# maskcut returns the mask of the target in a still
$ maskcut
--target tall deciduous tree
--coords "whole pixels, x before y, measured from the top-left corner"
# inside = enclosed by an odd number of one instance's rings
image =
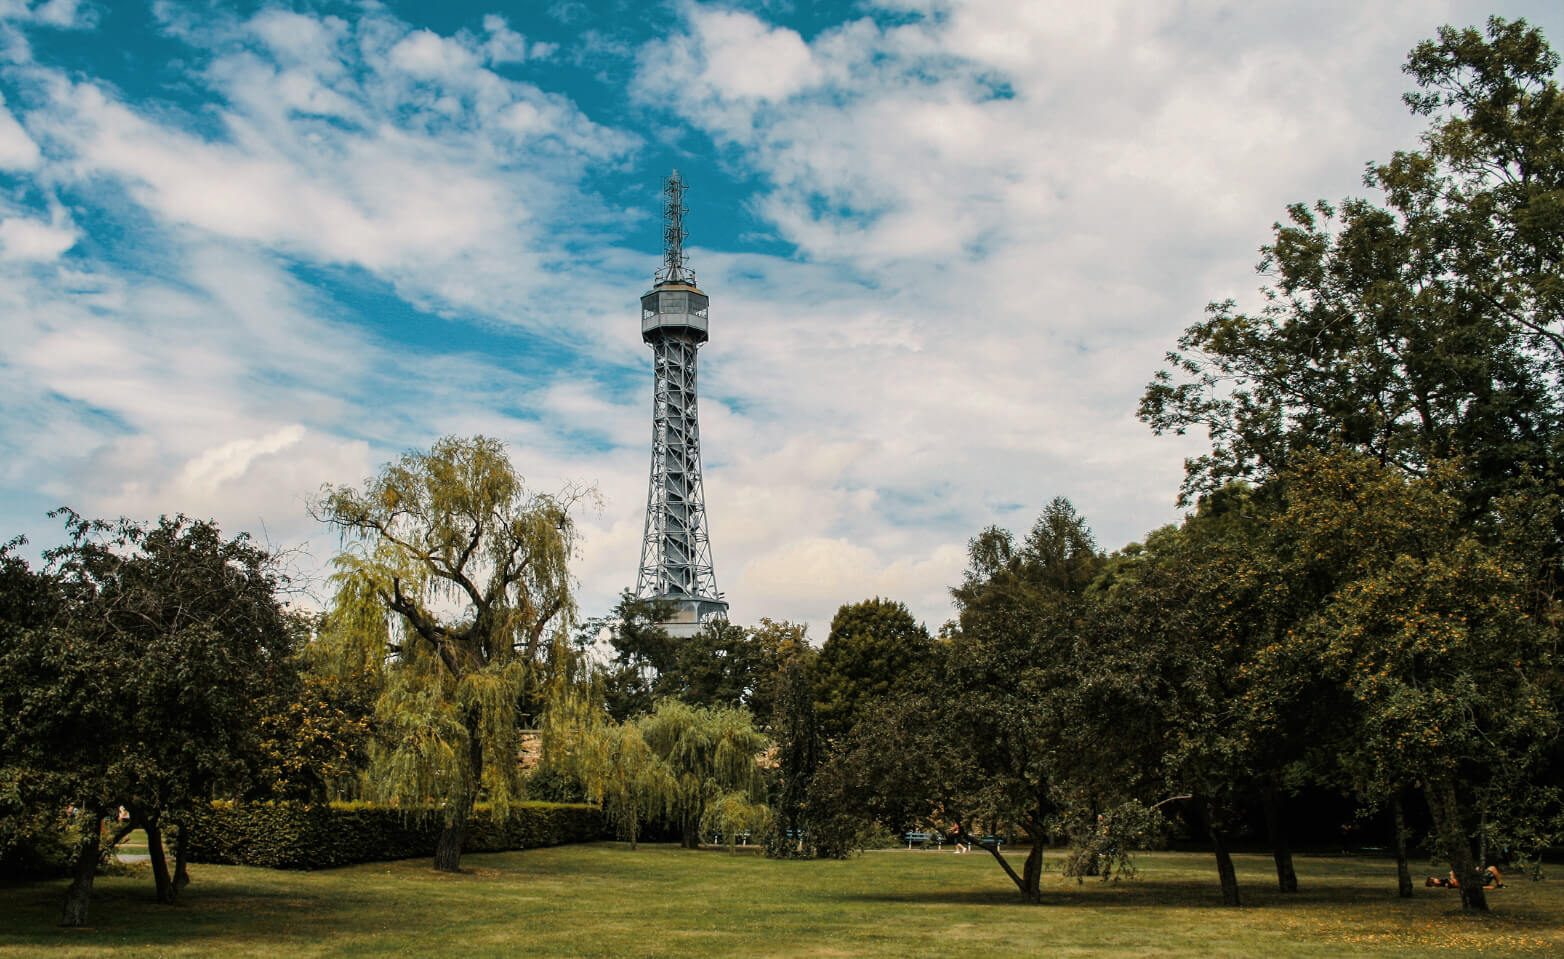
[[[1119,727],[1131,727],[1136,717],[1108,694],[1115,676],[1093,649],[1094,602],[1086,592],[1102,562],[1086,524],[1066,499],[1050,502],[1027,537],[1018,546],[1009,531],[987,528],[969,543],[969,566],[962,584],[952,590],[960,609],[959,626],[940,641],[925,668],[934,679],[881,700],[839,740],[811,790],[811,814],[828,827],[821,843],[827,852],[844,852],[853,839],[855,813],[897,828],[933,817],[968,828],[975,822],[1013,824],[1032,846],[1019,874],[992,846],[997,861],[1027,901],[1039,900],[1043,852],[1062,804],[1104,802],[1109,798],[1099,787],[1110,782],[1115,797],[1133,786],[1119,774],[1118,755],[1087,733],[1097,715],[1121,719]],[[1087,683],[1078,682],[1082,669],[1092,671]]]
[[[1121,730],[1114,721],[1088,720],[1086,727],[1104,744],[1103,755],[1127,757],[1119,768],[1160,782],[1165,791],[1191,799],[1197,822],[1211,841],[1225,905],[1241,904],[1230,848],[1235,822],[1258,783],[1269,783],[1275,770],[1256,767],[1263,750],[1252,729],[1237,721],[1245,698],[1244,665],[1255,643],[1265,641],[1260,569],[1250,556],[1252,546],[1241,518],[1229,515],[1215,496],[1181,527],[1168,527],[1151,534],[1141,546],[1115,562],[1103,589],[1104,626],[1095,632],[1096,656],[1111,667],[1102,678],[1129,695],[1111,715],[1128,720]],[[1285,890],[1290,864],[1279,855],[1278,868]],[[1079,668],[1076,674],[1085,680],[1090,672]]]
[[[1380,199],[1293,206],[1262,255],[1265,307],[1248,313],[1231,301],[1210,305],[1207,320],[1188,329],[1141,401],[1140,414],[1157,432],[1205,428],[1212,451],[1187,462],[1186,496],[1213,491],[1232,478],[1262,479],[1282,470],[1307,448],[1346,447],[1418,476],[1433,462],[1460,457],[1472,475],[1465,503],[1475,509],[1521,482],[1546,477],[1553,483],[1564,404],[1558,386],[1564,358],[1560,254],[1564,239],[1564,104],[1553,76],[1559,60],[1534,28],[1493,18],[1484,33],[1447,28],[1412,52],[1405,68],[1421,88],[1405,98],[1415,111],[1435,117],[1420,151],[1399,152],[1387,163],[1369,167],[1364,180]]]
[[[1274,519],[1283,564],[1280,579],[1321,583],[1323,600],[1274,643],[1258,650],[1250,669],[1258,688],[1297,685],[1300,661],[1346,695],[1340,716],[1349,726],[1338,739],[1341,776],[1371,808],[1388,804],[1404,790],[1421,786],[1435,819],[1434,845],[1461,879],[1463,903],[1472,908],[1487,908],[1479,876],[1482,842],[1500,836],[1495,846],[1533,855],[1556,837],[1559,824],[1537,829],[1558,793],[1537,780],[1560,734],[1560,711],[1553,671],[1557,631],[1533,614],[1536,568],[1549,538],[1547,510],[1513,499],[1498,514],[1502,540],[1450,522],[1465,486],[1460,473],[1443,467],[1426,479],[1410,480],[1362,457],[1307,457],[1283,481],[1282,508]]]
[[[1487,622],[1517,622],[1512,641],[1549,617],[1564,543],[1563,474],[1557,468],[1564,428],[1564,149],[1564,101],[1555,78],[1560,59],[1533,27],[1492,17],[1484,30],[1446,28],[1411,52],[1404,68],[1419,88],[1404,98],[1414,112],[1433,118],[1420,147],[1368,168],[1364,181],[1376,198],[1293,206],[1262,254],[1265,306],[1255,313],[1228,302],[1210,305],[1207,320],[1189,328],[1143,397],[1139,413],[1157,432],[1205,428],[1211,451],[1186,463],[1185,497],[1214,493],[1231,479],[1272,480],[1289,505],[1275,523],[1275,568],[1307,572],[1273,581],[1292,608],[1273,611],[1269,622],[1289,628],[1261,651],[1271,660],[1269,685],[1256,687],[1257,701],[1291,688],[1309,662],[1316,682],[1326,679],[1312,653],[1298,651],[1304,623],[1325,624],[1339,643],[1395,634],[1403,646],[1439,635],[1472,635],[1459,616],[1429,619],[1427,611],[1465,602]],[[1417,761],[1414,769],[1383,763],[1357,746],[1382,743],[1372,728],[1336,725],[1353,768],[1344,774],[1374,802],[1399,803],[1400,788],[1419,782],[1453,782],[1429,795],[1445,847],[1462,873],[1478,855],[1460,849],[1491,769],[1474,759]],[[1363,654],[1391,677],[1413,660],[1419,679],[1403,688],[1387,679],[1401,714],[1386,713],[1382,733],[1424,721],[1432,703],[1411,690],[1441,688],[1448,704],[1484,702],[1486,688],[1503,688],[1494,676],[1469,688],[1429,677],[1481,674],[1476,648],[1507,649],[1503,636],[1449,641],[1445,663],[1382,651]],[[1350,460],[1318,460],[1318,451],[1346,451],[1401,474],[1403,511],[1380,512],[1367,491],[1391,481]],[[1297,493],[1324,471],[1347,470],[1366,487],[1338,487],[1334,503]],[[1517,563],[1513,549],[1517,513],[1541,517],[1534,561]],[[1448,516],[1412,535],[1429,477],[1443,477],[1436,486]],[[1369,723],[1359,678],[1337,671],[1328,682],[1360,694],[1355,718]],[[1351,566],[1371,554],[1361,537],[1387,533],[1373,573]],[[1340,539],[1295,545],[1311,524],[1334,524]],[[1482,601],[1455,588],[1456,581],[1487,582],[1494,590]],[[1467,906],[1483,907],[1480,887],[1462,894]],[[1513,758],[1525,752],[1515,743],[1488,753]],[[1448,593],[1437,599],[1423,591],[1428,583],[1445,583]],[[1391,629],[1403,623],[1419,624],[1416,634]],[[1468,728],[1445,718],[1436,729]],[[1459,753],[1454,734],[1439,741]],[[1540,768],[1506,760],[1511,768]]]
[[[60,607],[46,628],[10,634],[0,648],[0,669],[9,679],[0,690],[0,746],[35,771],[55,802],[75,804],[81,829],[75,880],[67,894],[64,924],[84,925],[98,856],[98,819],[121,804],[146,831],[159,902],[173,902],[185,882],[183,833],[179,834],[172,876],[163,855],[162,831],[219,790],[236,794],[251,786],[262,761],[258,728],[275,688],[289,685],[300,624],[284,610],[277,596],[285,581],[271,556],[242,536],[225,540],[214,523],[167,517],[150,526],[123,519],[113,523],[87,520],[65,510],[69,543],[46,552]]]
[[[679,643],[660,625],[672,618],[676,607],[672,602],[653,598],[639,598],[627,589],[608,615],[591,619],[583,624],[581,632],[586,643],[594,643],[605,633],[614,657],[605,669],[605,703],[610,715],[621,721],[649,711],[659,696],[668,694],[666,685],[676,679]]]
[[[877,702],[897,689],[928,676],[932,640],[903,603],[879,598],[842,606],[832,620],[831,630],[815,662],[815,691],[820,735],[828,741],[842,736],[873,709]]]
[[[960,756],[968,771],[969,781],[958,789],[966,811],[983,814],[986,820],[1014,823],[1031,842],[1031,851],[1019,876],[998,859],[1027,901],[1039,899],[1043,848],[1050,839],[1051,821],[1068,795],[1089,799],[1094,791],[1085,784],[1108,754],[1082,741],[1091,714],[1077,713],[1071,702],[1076,663],[1091,663],[1092,601],[1085,595],[1102,562],[1087,522],[1065,498],[1053,499],[1018,546],[1008,531],[990,527],[969,542],[969,564],[961,585],[951,590],[959,611],[959,628],[948,640],[940,694],[945,698],[943,732],[949,754]]]
[[[352,547],[336,558],[338,615],[360,624],[339,636],[358,658],[389,661],[387,684],[376,709],[383,735],[374,773],[383,798],[417,809],[435,801],[445,818],[435,857],[436,870],[457,871],[468,818],[481,790],[501,812],[518,796],[516,756],[517,703],[528,691],[528,679],[569,627],[575,608],[567,565],[574,546],[573,495],[553,496],[529,491],[512,466],[502,443],[482,437],[441,439],[427,452],[411,451],[383,467],[362,489],[326,486],[315,506],[316,517],[337,527]]]

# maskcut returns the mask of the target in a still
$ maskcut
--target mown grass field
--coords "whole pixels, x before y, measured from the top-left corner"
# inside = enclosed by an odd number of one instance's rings
[[[1026,907],[988,854],[887,850],[840,862],[777,862],[752,855],[606,843],[465,857],[463,875],[437,875],[426,860],[382,863],[311,873],[197,865],[179,906],[156,906],[148,870],[98,880],[89,930],[57,928],[63,882],[0,885],[0,957],[205,956],[303,959],[316,956],[637,957],[1075,957],[1204,956],[1231,957],[1564,955],[1564,878],[1534,883],[1519,878],[1493,894],[1493,914],[1463,915],[1455,893],[1418,886],[1414,900],[1397,900],[1392,862],[1365,858],[1299,857],[1300,893],[1277,895],[1269,858],[1238,856],[1245,908],[1222,909],[1210,856],[1178,853],[1145,854],[1139,879],[1113,884],[1045,876],[1045,904]]]

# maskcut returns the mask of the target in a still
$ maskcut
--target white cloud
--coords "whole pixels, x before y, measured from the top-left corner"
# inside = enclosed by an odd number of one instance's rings
[[[57,259],[77,242],[79,234],[73,226],[59,221],[48,223],[35,219],[20,217],[0,218],[0,259],[15,261],[51,261]]]
[[[257,459],[274,454],[298,444],[307,431],[301,424],[290,424],[265,436],[252,439],[237,439],[205,451],[185,464],[176,481],[185,493],[209,496],[225,483],[243,476]]]
[[[483,29],[488,34],[481,47],[484,60],[493,65],[524,62],[528,57],[528,46],[524,37],[510,28],[505,18],[495,14],[489,14],[483,18]],[[534,46],[534,58],[548,53],[547,45],[539,44]]]
[[[0,0],[0,20],[8,20],[25,23],[31,23],[59,29],[89,29],[97,24],[98,16],[97,11],[91,3],[83,0]]]
[[[785,99],[812,85],[821,75],[810,50],[797,32],[784,28],[771,27],[750,14],[696,7],[691,18],[705,59],[699,80],[722,98]]]
[[[442,37],[426,29],[412,32],[396,43],[390,50],[388,56],[390,64],[396,68],[424,78],[442,78],[458,76],[477,67],[479,60],[470,49],[455,39]]]
[[[479,41],[465,35],[446,37],[373,14],[354,23],[269,9],[242,23],[182,21],[170,15],[172,28],[190,42],[209,44],[215,52],[203,75],[220,103],[221,135],[172,123],[166,113],[143,112],[92,81],[73,82],[60,73],[41,74],[49,108],[31,113],[42,138],[66,157],[76,177],[117,180],[147,209],[169,223],[272,247],[312,260],[360,266],[390,278],[411,302],[474,311],[505,322],[558,323],[558,313],[515,311],[538,288],[561,287],[558,271],[545,261],[557,237],[544,222],[569,210],[585,224],[602,213],[599,203],[573,186],[594,162],[617,162],[635,142],[635,137],[595,124],[562,96],[500,77],[483,66]],[[519,151],[530,159],[523,167],[512,162]],[[0,117],[0,158],[7,141]]]
[[[5,100],[0,96],[0,170],[23,171],[35,169],[40,163],[41,155],[36,143],[26,132],[12,113],[3,106]]]

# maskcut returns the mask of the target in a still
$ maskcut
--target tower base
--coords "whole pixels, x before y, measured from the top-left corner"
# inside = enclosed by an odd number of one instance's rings
[[[726,621],[729,607],[724,600],[671,596],[656,597],[676,605],[674,617],[659,624],[672,638],[688,638],[697,635],[709,621]]]

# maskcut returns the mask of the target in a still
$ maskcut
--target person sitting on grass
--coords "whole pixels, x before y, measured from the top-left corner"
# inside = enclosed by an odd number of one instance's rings
[[[1483,889],[1490,890],[1503,887],[1502,877],[1496,867],[1487,866],[1479,871],[1484,881]],[[1430,887],[1459,888],[1461,884],[1453,871],[1445,878],[1430,876],[1424,884]]]

